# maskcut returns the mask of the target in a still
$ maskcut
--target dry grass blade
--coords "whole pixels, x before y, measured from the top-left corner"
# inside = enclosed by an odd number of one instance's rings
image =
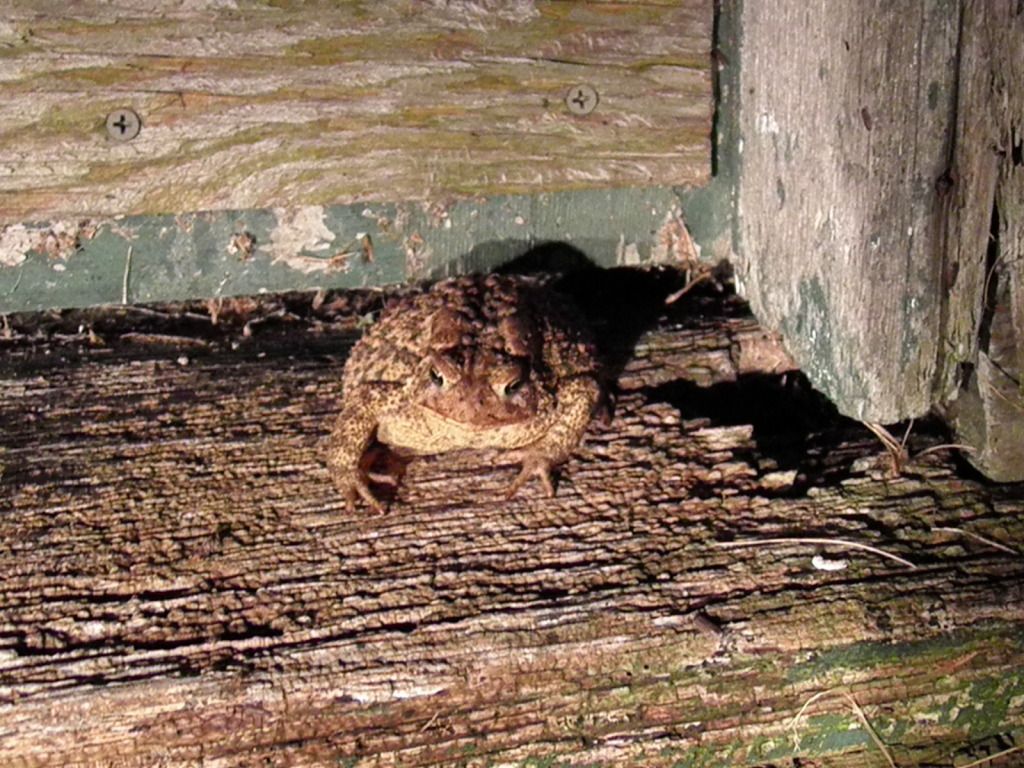
[[[1008,404],[1011,408],[1024,414],[1024,408],[1019,402],[1015,402],[1011,399],[996,386],[991,381],[987,381],[986,383],[988,390]]]
[[[897,440],[883,425],[871,422],[863,422],[866,428],[874,434],[883,444],[890,457],[892,464],[893,473],[898,475],[902,473],[903,468],[908,459],[905,447],[906,440],[909,436],[909,426],[902,442]]]
[[[1020,556],[1020,552],[1013,548],[967,530],[955,527],[948,527],[942,526],[940,527],[933,527],[932,530],[953,533],[965,536],[996,549],[1014,555]]]
[[[946,450],[958,450],[971,453],[976,452],[973,447],[965,444],[955,443],[945,443],[928,447],[915,454],[915,458],[919,458],[926,455]]]
[[[850,540],[819,537],[774,537],[776,538],[741,540],[726,542],[712,542],[712,546],[723,548],[736,548],[762,546],[769,546],[777,544],[805,544],[826,545],[849,549],[855,549],[872,553],[899,563],[913,569],[917,567],[914,563],[873,546]]]
[[[889,452],[898,452],[903,449],[900,443],[882,424],[871,422],[863,422],[866,428],[876,435]]]
[[[969,445],[957,443],[947,443],[931,446],[922,450],[911,457],[906,447],[915,422],[911,418],[901,440],[897,440],[888,429],[879,423],[869,422],[862,422],[866,428],[874,434],[883,444],[890,457],[893,473],[897,475],[902,474],[905,467],[912,459],[917,459],[930,454],[946,450],[957,450],[969,452],[976,450]]]
[[[989,756],[988,756],[957,767],[959,768],[976,768],[999,758],[1024,750],[1024,747],[1015,746],[1001,751]]]
[[[846,699],[852,711],[877,748],[882,754],[890,768],[896,768],[896,765],[888,749],[880,738],[857,701],[847,689],[837,688],[819,692],[811,696],[801,707],[788,726],[793,733],[794,740],[798,750],[800,741],[797,726],[800,719],[811,704],[820,699],[830,695],[839,695]]]

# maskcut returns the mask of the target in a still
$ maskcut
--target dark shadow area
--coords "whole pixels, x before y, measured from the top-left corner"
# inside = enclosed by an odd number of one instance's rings
[[[713,426],[752,425],[757,456],[741,457],[760,462],[770,460],[777,470],[798,470],[799,476],[795,484],[786,490],[786,494],[802,494],[807,485],[820,483],[833,474],[846,475],[849,469],[846,462],[831,467],[822,465],[818,457],[835,456],[833,448],[845,439],[865,436],[866,432],[857,422],[841,416],[832,404],[811,386],[802,373],[791,372],[784,375],[750,374],[739,377],[737,381],[705,387],[683,380],[677,380],[650,390],[649,399],[668,403],[679,409],[683,419],[708,419]]]
[[[687,381],[677,380],[651,390],[651,400],[667,402],[679,409],[683,418],[708,418],[716,425],[731,425],[750,424],[754,429],[754,437],[760,446],[769,452],[790,448],[801,450],[808,435],[857,423],[841,416],[832,404],[812,387],[803,374],[793,372],[783,375],[751,374],[739,377],[737,381],[703,388]]]

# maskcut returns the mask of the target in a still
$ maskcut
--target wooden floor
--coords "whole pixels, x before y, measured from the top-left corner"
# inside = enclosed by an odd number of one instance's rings
[[[860,425],[839,419],[802,383],[774,338],[762,332],[733,298],[690,294],[662,313],[660,285],[645,300],[611,301],[596,288],[589,296],[620,391],[611,424],[595,424],[566,468],[554,500],[532,486],[508,503],[501,494],[515,470],[493,455],[455,455],[413,460],[387,515],[348,514],[330,484],[321,456],[328,420],[338,410],[340,370],[362,317],[381,304],[376,294],[242,300],[208,308],[199,305],[11,318],[0,364],[0,765],[650,766],[781,765],[886,765],[847,693],[898,765],[949,764],[953,755],[983,757],[1019,745],[1024,726],[1024,507],[1020,486],[987,485],[942,451],[912,460],[896,474],[879,441]],[[794,542],[730,548],[719,545],[796,536],[837,538],[881,548],[881,553]],[[943,439],[925,424],[908,441],[911,455]]]

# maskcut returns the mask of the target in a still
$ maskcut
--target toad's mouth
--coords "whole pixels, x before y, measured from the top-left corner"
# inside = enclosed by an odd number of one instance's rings
[[[460,404],[456,407],[450,408],[446,407],[442,408],[429,404],[425,404],[422,409],[443,424],[473,428],[480,430],[496,429],[501,427],[522,424],[534,418],[533,414],[524,409],[511,407],[485,408],[465,407]]]
[[[537,396],[533,388],[521,388],[510,396],[503,396],[490,386],[467,386],[463,385],[442,391],[431,392],[421,399],[419,404],[424,411],[430,413],[442,423],[457,424],[479,430],[493,429],[523,423],[536,418],[537,406]]]

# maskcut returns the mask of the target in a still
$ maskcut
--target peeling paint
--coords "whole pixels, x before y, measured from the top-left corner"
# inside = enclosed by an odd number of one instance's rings
[[[642,261],[637,243],[633,242],[625,243],[625,236],[623,233],[620,237],[619,243],[616,248],[616,264],[626,266],[634,266],[639,265]]]
[[[4,226],[0,233],[0,265],[7,267],[19,266],[25,261],[27,252],[32,249],[35,239],[34,235],[22,224]]]
[[[56,221],[45,227],[31,227],[21,224],[9,225],[0,230],[0,265],[9,267],[18,266],[24,262],[29,252],[38,252],[52,259],[66,260],[82,248],[82,241],[92,240],[98,229],[98,224],[88,220],[78,222],[72,221]]]
[[[665,215],[662,223],[657,232],[651,254],[651,260],[657,263],[672,263],[679,266],[690,267],[696,266],[700,260],[701,248],[694,242],[684,221],[681,210],[678,206],[673,206]]]
[[[429,245],[418,232],[415,232],[403,240],[403,249],[406,259],[406,274],[412,277],[422,277],[426,275],[433,251]]]
[[[270,242],[267,248],[272,258],[272,263],[285,265],[305,274],[329,270],[337,267],[337,261],[330,256],[310,256],[302,252],[322,253],[329,250],[337,236],[325,224],[325,211],[323,206],[304,206],[294,209],[275,208],[273,211],[278,223],[270,233]]]

